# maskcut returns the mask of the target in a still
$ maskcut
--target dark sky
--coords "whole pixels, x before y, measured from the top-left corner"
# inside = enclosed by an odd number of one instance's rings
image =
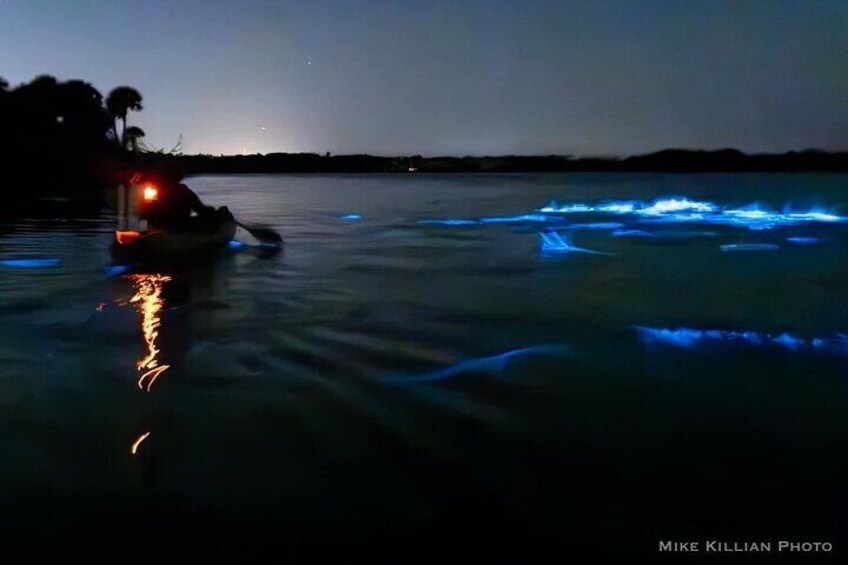
[[[172,146],[182,132],[187,152],[225,153],[291,151],[447,154],[559,153],[614,154],[644,152],[670,146],[711,148],[733,146],[748,150],[781,150],[811,147],[848,149],[848,2],[844,0],[807,0],[461,1],[230,1],[0,0],[0,74],[14,85],[42,73],[88,80],[105,93],[120,83],[137,87],[145,97],[145,110],[133,118],[156,146]]]

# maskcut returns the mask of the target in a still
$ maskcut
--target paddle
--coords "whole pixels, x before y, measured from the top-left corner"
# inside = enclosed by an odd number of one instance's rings
[[[264,244],[272,244],[279,247],[283,242],[282,237],[273,230],[269,228],[260,227],[256,226],[252,227],[245,225],[240,222],[236,221],[236,224],[247,231],[255,238]]]
[[[262,257],[271,257],[282,251],[283,243],[282,237],[273,230],[269,228],[255,226],[250,227],[236,221],[237,225],[244,229],[260,242],[260,246],[252,246],[256,255]]]

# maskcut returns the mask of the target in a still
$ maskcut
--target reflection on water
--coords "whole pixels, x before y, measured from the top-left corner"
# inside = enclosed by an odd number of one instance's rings
[[[138,371],[143,371],[138,381],[138,387],[149,392],[157,378],[171,366],[167,364],[160,364],[159,355],[160,351],[157,345],[157,340],[161,323],[160,315],[164,304],[162,293],[164,284],[172,279],[168,276],[160,274],[131,274],[124,277],[132,282],[136,292],[129,302],[133,304],[142,317],[142,331],[147,350],[147,354],[136,363]]]
[[[130,451],[132,455],[136,455],[138,449],[142,442],[145,441],[150,434],[150,432],[146,432],[142,434],[132,443]]]
[[[164,285],[172,280],[170,276],[159,274],[130,274],[123,277],[132,282],[135,293],[129,300],[141,316],[141,327],[146,349],[146,355],[136,362],[137,371],[142,372],[137,383],[138,388],[149,392],[157,378],[164,372],[169,369],[170,365],[162,363],[160,357],[160,349],[157,343],[162,322],[161,315],[164,305],[164,300],[162,296]],[[136,456],[139,446],[150,436],[150,431],[145,431],[132,444],[130,449],[131,455]]]

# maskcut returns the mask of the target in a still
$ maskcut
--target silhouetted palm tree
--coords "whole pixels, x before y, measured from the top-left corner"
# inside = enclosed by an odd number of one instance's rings
[[[107,97],[106,102],[106,108],[113,119],[113,132],[116,143],[123,147],[126,147],[126,135],[119,135],[117,124],[120,119],[123,131],[125,132],[127,115],[129,111],[138,111],[142,110],[142,95],[135,89],[128,86],[121,86],[112,90]]]
[[[129,126],[124,129],[124,144],[134,152],[139,152],[139,140],[145,136],[145,132],[140,127],[134,126]]]

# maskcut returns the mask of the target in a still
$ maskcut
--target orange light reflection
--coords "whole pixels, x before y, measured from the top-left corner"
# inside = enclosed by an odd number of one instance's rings
[[[171,366],[166,364],[157,367],[143,374],[140,378],[138,382],[139,388],[145,388],[143,384],[147,378],[147,382],[146,391],[149,392],[153,384],[160,374],[166,370]]]
[[[147,348],[147,355],[137,362],[137,370],[142,373],[138,381],[138,387],[149,392],[154,381],[170,366],[166,364],[160,364],[158,357],[160,351],[156,343],[161,325],[161,312],[164,306],[164,302],[161,295],[164,284],[172,279],[168,276],[159,274],[134,274],[125,276],[133,282],[136,292],[129,302],[134,305],[136,309],[142,316],[142,327],[143,335]]]
[[[138,448],[143,441],[150,435],[150,432],[145,432],[135,440],[131,447],[131,454],[136,455]]]

